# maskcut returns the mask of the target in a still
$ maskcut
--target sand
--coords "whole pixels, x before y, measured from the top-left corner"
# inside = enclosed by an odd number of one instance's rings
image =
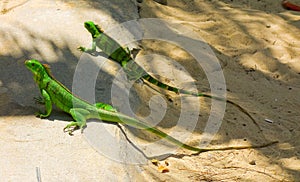
[[[189,0],[165,1],[161,4],[151,0],[145,0],[141,3],[130,1],[123,3],[116,1],[76,1],[35,1],[1,2],[0,51],[0,126],[1,138],[0,179],[6,181],[34,181],[38,179],[36,169],[40,170],[42,181],[96,181],[100,179],[115,181],[300,181],[300,131],[299,127],[300,75],[299,51],[300,47],[300,14],[282,8],[279,0],[242,1],[232,0],[193,1]],[[191,156],[191,152],[179,149],[175,152],[169,148],[163,148],[166,142],[155,145],[147,145],[156,139],[144,132],[123,128],[130,139],[140,147],[148,156],[158,151],[173,151],[174,155],[161,158],[161,163],[168,162],[169,173],[162,173],[147,159],[146,164],[130,165],[111,160],[106,152],[117,151],[116,157],[120,157],[122,152],[127,155],[132,154],[144,159],[137,151],[130,153],[133,148],[118,148],[104,138],[97,138],[102,147],[110,150],[101,152],[91,141],[88,134],[95,132],[88,126],[83,136],[79,131],[72,138],[61,130],[71,118],[56,109],[49,119],[39,119],[34,117],[33,113],[42,107],[35,104],[32,98],[39,94],[30,74],[23,65],[24,60],[31,58],[39,59],[50,64],[56,78],[70,88],[75,85],[73,77],[82,54],[76,50],[77,45],[90,45],[90,37],[81,23],[90,19],[98,23],[106,30],[118,23],[139,18],[150,18],[165,19],[169,22],[176,22],[179,27],[171,29],[187,37],[192,34],[201,39],[203,43],[209,45],[219,62],[221,68],[215,72],[222,71],[226,82],[226,93],[228,98],[245,108],[256,120],[258,127],[243,113],[234,106],[227,104],[224,117],[219,128],[208,147],[221,147],[241,145],[256,145],[271,141],[279,141],[279,143],[265,148],[207,152]],[[158,112],[147,119],[154,125],[157,118],[161,118],[159,128],[180,138],[182,136],[190,145],[197,145],[203,138],[209,115],[218,116],[219,112],[211,113],[211,99],[182,96],[158,89],[159,93],[145,84],[135,84],[130,100],[133,109],[140,118],[151,114],[149,107]],[[179,46],[165,40],[152,39],[139,41],[129,46],[142,49],[137,55],[136,60],[150,72],[159,74],[158,78],[172,85],[209,93],[212,89],[204,69],[190,53]],[[120,108],[126,101],[117,96],[112,96],[109,87],[120,67],[108,61],[102,66],[102,70],[98,77],[95,94],[97,101],[115,104]],[[115,125],[103,124],[118,141],[127,141],[123,146],[128,146],[128,142]],[[164,35],[165,28],[157,26],[153,35]],[[185,129],[193,125],[188,138],[183,137]],[[182,113],[188,113],[183,123],[177,123]],[[154,57],[154,62],[145,62],[145,54]],[[126,43],[125,37],[113,31],[111,36],[118,36]],[[166,110],[166,114],[160,117],[161,110]],[[298,0],[291,1],[300,4]],[[171,37],[175,40],[179,37]]]
[[[187,21],[182,23],[194,31],[210,45],[220,60],[225,77],[228,96],[245,107],[254,115],[263,131],[261,136],[256,127],[251,127],[249,119],[245,118],[242,113],[232,107],[228,106],[222,125],[218,133],[219,137],[216,143],[221,144],[232,144],[243,143],[243,139],[253,144],[265,139],[281,141],[278,145],[264,149],[254,150],[211,152],[202,154],[198,156],[167,159],[172,166],[170,174],[174,180],[188,179],[192,181],[293,181],[299,180],[300,169],[299,156],[299,144],[298,140],[299,132],[299,103],[299,63],[299,22],[299,13],[287,11],[280,6],[280,1],[263,1],[168,1],[168,5],[163,5],[150,1],[146,1],[142,4],[140,13],[142,18],[162,18],[174,20]],[[203,77],[201,73],[194,71],[195,65],[193,58],[182,55],[180,51],[164,51],[166,47],[162,48],[160,43],[148,44],[150,50],[157,50],[180,61],[194,78],[200,82]],[[163,180],[168,180],[169,176],[159,177]],[[272,123],[266,122],[265,119],[270,119]],[[300,1],[292,1],[299,4]]]

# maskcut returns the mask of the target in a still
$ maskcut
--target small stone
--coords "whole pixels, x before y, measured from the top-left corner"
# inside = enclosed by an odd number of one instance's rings
[[[163,5],[167,5],[167,0],[153,0],[156,2]]]
[[[169,170],[166,166],[159,166],[158,169],[158,171],[162,173],[166,173],[170,171]]]
[[[256,164],[255,160],[253,160],[248,163],[251,165],[256,165]]]

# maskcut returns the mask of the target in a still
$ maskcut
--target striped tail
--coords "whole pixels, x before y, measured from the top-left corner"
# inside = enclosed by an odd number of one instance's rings
[[[199,97],[204,97],[213,99],[229,103],[233,105],[250,118],[255,125],[261,130],[260,126],[259,125],[256,121],[249,113],[249,112],[238,104],[230,100],[225,99],[227,98],[218,97],[203,93],[198,93],[185,90],[170,86],[161,82],[160,82],[151,76],[150,75],[146,75],[142,77],[142,79],[147,81],[150,83],[155,85],[159,87],[178,94],[185,94],[194,96]]]
[[[199,97],[203,97],[212,98],[219,100],[226,101],[225,99],[217,97],[214,97],[208,94],[202,93],[198,93],[189,91],[182,89],[177,88],[163,83],[157,80],[151,76],[147,74],[148,75],[143,76],[142,79],[147,81],[152,84],[153,84],[161,88],[165,89],[169,91],[174,92],[177,94],[184,94],[191,95]]]

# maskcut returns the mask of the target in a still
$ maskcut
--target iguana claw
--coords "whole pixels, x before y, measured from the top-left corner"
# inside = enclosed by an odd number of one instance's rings
[[[40,112],[35,112],[35,116],[41,118],[46,118],[47,116]]]
[[[90,53],[90,54],[95,52],[97,50],[92,48],[91,49],[80,46],[77,48],[77,49],[82,52]]]
[[[44,105],[45,103],[44,99],[41,97],[34,97],[34,99],[35,103]]]
[[[78,129],[80,129],[82,134],[83,130],[83,126],[79,126],[81,125],[77,122],[72,122],[69,124],[65,127],[64,127],[63,131],[66,132],[70,133],[68,134],[72,136],[74,131]]]
[[[85,52],[86,48],[85,48],[81,46],[77,47],[77,49],[83,52]]]
[[[67,125],[63,130],[64,132],[68,132],[70,136],[73,136],[73,132],[74,132],[77,126],[76,126],[72,128],[70,127],[72,126]]]

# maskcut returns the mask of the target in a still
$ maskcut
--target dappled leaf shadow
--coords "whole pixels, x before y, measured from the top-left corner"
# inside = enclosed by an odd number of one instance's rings
[[[296,91],[292,92],[294,96],[289,97],[285,94],[294,89],[299,90],[299,71],[289,63],[297,62],[299,46],[299,36],[294,33],[299,31],[294,22],[286,21],[287,15],[277,14],[284,10],[280,7],[270,11],[266,9],[265,5],[277,7],[276,3],[264,4],[269,1],[254,2],[248,1],[249,5],[243,1],[212,1],[208,2],[186,1],[180,0],[178,1],[168,1],[168,8],[159,5],[148,1],[141,5],[141,15],[145,18],[160,18],[160,17],[185,21],[187,26],[191,27],[204,38],[209,36],[209,43],[219,59],[225,63],[223,69],[226,78],[229,78],[227,84],[228,94],[237,102],[242,105],[254,115],[259,121],[265,135],[269,138],[278,140],[282,143],[289,145],[288,149],[284,149],[279,145],[271,147],[270,150],[257,149],[264,155],[270,158],[270,164],[276,164],[296,181],[299,177],[299,170],[288,167],[281,162],[281,160],[295,158],[299,161],[300,156],[299,153],[300,149],[296,137],[289,137],[289,139],[282,135],[282,131],[286,131],[289,136],[294,135],[300,135],[294,131],[299,129],[298,119],[299,113],[299,98]],[[236,117],[238,110],[227,105],[228,108],[227,113],[234,113],[225,116],[223,123],[226,125],[234,125],[234,128],[245,128],[245,136],[258,135],[251,130],[247,131],[248,125],[247,118]],[[244,136],[236,136],[233,134],[235,129],[226,131],[222,127],[218,132],[222,137],[219,142],[224,143]],[[240,90],[240,83],[247,82],[249,88],[246,90]],[[271,125],[262,121],[270,116],[274,121]],[[250,138],[246,137],[249,142],[254,143],[258,142],[259,137]],[[164,50],[159,48],[160,54],[169,55],[169,50]],[[281,55],[276,51],[280,47],[287,51]],[[276,103],[277,98],[284,98],[281,104]],[[191,59],[186,59],[183,64],[189,64]],[[273,94],[276,98],[270,97],[272,92],[278,92],[278,94]],[[286,108],[285,104],[296,106],[291,108]],[[266,35],[262,39],[257,34]],[[266,90],[261,90],[262,86],[264,83]],[[261,3],[262,7],[252,5]],[[147,9],[147,12],[143,12],[143,8]],[[284,56],[286,53],[293,56]],[[289,29],[293,31],[283,31]],[[235,70],[241,70],[236,73]],[[222,17],[227,17],[226,20]],[[280,33],[276,32],[278,29]],[[269,113],[262,113],[265,111]]]
[[[9,41],[8,47],[13,47],[9,54],[2,54],[0,57],[0,70],[1,88],[5,88],[3,92],[0,92],[8,100],[1,100],[1,116],[18,115],[26,115],[36,107],[33,102],[32,98],[39,94],[37,87],[33,81],[31,73],[27,71],[23,64],[24,60],[36,57],[46,63],[48,59],[43,53],[38,42],[46,43],[54,53],[57,53],[58,60],[50,63],[54,77],[71,89],[74,70],[79,56],[75,55],[72,47],[65,40],[63,46],[57,44],[53,41],[41,36],[37,36],[21,24],[17,26],[31,41],[36,42],[29,48],[24,46],[19,40],[15,34],[4,29],[0,30],[0,37],[12,37]],[[256,46],[261,44],[263,40],[257,40],[237,19],[240,17],[235,17],[235,13],[224,23],[229,23],[235,27],[237,32],[244,37],[245,46],[241,47],[232,43],[224,43],[220,41],[218,45],[209,44],[217,55],[224,63],[225,76],[240,76],[226,68],[229,66],[239,69],[245,70],[244,74],[250,76],[243,80],[250,83],[248,92],[242,93],[248,97],[240,98],[238,87],[236,83],[228,83],[230,96],[244,104],[246,108],[252,108],[251,113],[255,113],[255,117],[262,119],[261,113],[252,109],[257,107],[257,109],[267,107],[269,102],[263,95],[259,98],[254,98],[250,95],[255,95],[260,91],[255,91],[256,84],[254,78],[264,78],[269,80],[270,84],[285,84],[289,85],[289,80],[283,75],[288,74],[292,77],[298,78],[293,71],[286,65],[280,62],[269,49],[262,49],[256,50]],[[228,11],[221,9],[225,6],[217,2],[212,3],[200,2],[201,6],[195,2],[188,5],[195,7],[192,9],[208,16],[196,20],[200,21],[205,19],[207,21],[218,22],[211,27],[203,30],[208,35],[220,40],[228,39],[222,32],[217,30],[229,28],[221,23],[219,23],[220,19],[217,17]],[[285,150],[277,146],[273,146],[267,149],[257,149],[264,155],[271,158],[270,163],[275,163],[290,174],[296,180],[298,176],[298,171],[284,166],[280,161],[282,159],[296,157],[299,161],[299,144],[294,141],[287,141],[283,139],[276,133],[269,135],[273,138],[277,139],[290,145],[292,149]],[[273,67],[287,67],[284,71],[280,71],[276,73],[280,77],[275,77],[251,66],[244,65],[241,60],[241,55],[247,55],[251,56],[258,53],[272,60],[264,64],[267,68],[271,62]],[[230,123],[237,128],[243,127],[247,131],[247,125],[243,125],[250,119],[240,115],[235,118],[235,113],[239,111],[233,107],[228,106],[228,114],[226,115],[224,124]],[[277,114],[279,121],[278,125],[290,125],[290,128],[300,128],[295,123],[298,117],[297,112],[299,104],[289,101],[296,106],[289,114]],[[244,138],[244,136],[235,135],[233,131],[225,131],[221,129],[220,132],[221,138],[217,141],[213,141],[213,143],[229,143],[231,140]],[[97,97],[97,101],[110,103],[110,88],[104,90],[105,86],[101,86],[97,91],[96,95],[106,95],[103,97]],[[169,120],[173,118],[175,113],[179,115],[177,106],[173,103],[168,103],[169,110],[163,120]],[[101,83],[106,82],[110,85],[114,76],[101,71]],[[246,134],[248,142],[253,143],[259,142],[256,137],[252,139],[250,135],[258,135],[250,131]],[[119,18],[124,16],[118,9],[112,16],[119,21]],[[196,127],[195,133],[202,133],[203,123],[199,122],[199,126]],[[179,59],[184,64],[190,64],[194,58]],[[159,125],[163,128],[171,128],[177,124],[169,123]],[[173,16],[173,13],[159,9],[153,9],[153,14],[160,10],[167,15]],[[165,49],[161,49],[159,53],[166,55],[172,50]],[[197,73],[190,68],[186,68],[191,72],[193,77],[197,77]],[[268,125],[262,123],[264,131],[271,130]],[[181,12],[186,13],[183,6],[176,6]],[[205,121],[207,117],[208,112],[204,112],[204,117],[199,119]],[[260,20],[255,20],[263,25],[267,23]],[[179,13],[177,19],[185,20]],[[7,112],[11,109],[21,111],[19,112]],[[101,2],[94,7],[101,9]],[[143,104],[148,105],[148,100],[142,100]],[[250,38],[252,42],[250,46],[246,44]],[[287,124],[285,122],[285,116],[289,117]],[[251,14],[261,16],[256,11]],[[191,27],[199,28],[196,23]],[[176,2],[184,4],[184,0]],[[295,115],[294,118],[290,116],[292,112]],[[254,68],[254,72],[247,71]],[[2,102],[9,103],[9,106],[2,103]],[[198,89],[202,88],[200,82]],[[133,95],[138,97],[138,92]],[[291,33],[291,37],[296,38]],[[22,109],[27,110],[22,113]],[[51,117],[56,118],[56,114]],[[272,129],[276,129],[273,124]],[[230,133],[230,137],[225,137]],[[210,102],[208,99],[204,102]],[[276,114],[277,110],[272,112]],[[293,134],[293,131],[289,131]]]

